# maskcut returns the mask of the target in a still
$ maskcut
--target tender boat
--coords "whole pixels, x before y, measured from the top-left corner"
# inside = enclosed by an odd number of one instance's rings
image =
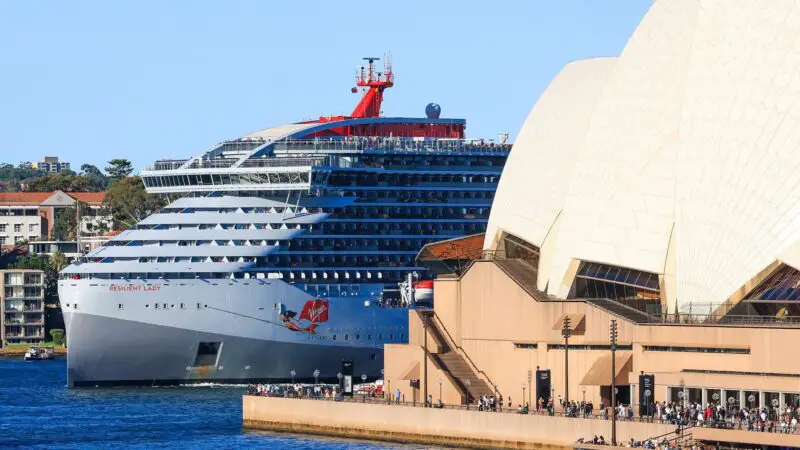
[[[55,358],[54,352],[52,348],[44,347],[38,347],[34,346],[29,348],[25,353],[24,358],[26,361],[37,360],[51,360]]]

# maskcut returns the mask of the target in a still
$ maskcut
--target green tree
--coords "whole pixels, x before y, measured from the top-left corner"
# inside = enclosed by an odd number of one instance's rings
[[[95,192],[102,191],[103,188],[94,185],[90,177],[85,176],[62,174],[55,174],[38,178],[29,183],[28,187],[28,191],[37,192],[51,192],[55,190],[61,190],[67,192]]]
[[[65,331],[66,330],[60,329],[51,329],[50,334],[53,339],[53,343],[56,345],[64,345]]]
[[[87,177],[91,180],[92,185],[99,190],[105,190],[108,186],[108,178],[100,169],[93,165],[89,164],[83,164],[80,169],[81,170],[80,175]]]
[[[21,180],[41,175],[41,173],[31,168],[29,163],[22,162],[16,167],[7,163],[0,163],[0,181],[7,181],[18,187]]]
[[[133,171],[132,163],[126,159],[113,159],[108,162],[109,166],[105,168],[105,170],[113,180],[120,180],[125,178],[129,176]]]
[[[112,185],[106,193],[103,202],[114,222],[114,229],[120,230],[125,229],[142,220],[149,215],[165,206],[165,200],[153,194],[148,194],[140,177],[127,177],[121,179]]]
[[[78,231],[77,227],[76,206],[70,206],[72,207],[55,208],[52,234],[53,240],[75,240]],[[87,216],[91,210],[85,202],[78,202],[80,209],[82,218]]]

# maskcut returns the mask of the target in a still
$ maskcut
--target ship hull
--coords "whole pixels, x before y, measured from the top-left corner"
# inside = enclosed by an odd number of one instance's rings
[[[372,379],[379,375],[383,360],[383,350],[375,348],[347,348],[253,339],[161,326],[86,314],[72,314],[70,318],[72,329],[92,329],[92,333],[73,332],[69,340],[68,359],[68,381],[70,387],[131,385],[154,386],[205,383],[291,382],[291,370],[296,372],[295,381],[312,382],[314,370],[320,370],[320,381],[333,382],[340,370],[342,360],[352,360],[357,374],[365,373]],[[193,368],[198,342],[222,342],[218,359],[214,365]]]
[[[150,386],[208,383],[242,384],[252,382],[291,382],[293,370],[296,382],[314,382],[314,370],[319,370],[319,381],[336,382],[343,360],[353,361],[355,378],[365,374],[370,379],[379,378],[383,362],[383,343],[374,340],[391,336],[398,342],[405,341],[404,311],[365,306],[362,298],[332,299],[328,317],[311,333],[304,321],[297,321],[299,330],[294,330],[282,323],[273,309],[277,297],[290,309],[299,312],[311,296],[285,283],[244,287],[240,285],[213,286],[173,286],[163,283],[158,290],[121,289],[98,284],[89,285],[80,281],[67,287],[60,286],[67,332],[68,358],[68,387],[137,385]],[[201,308],[153,310],[154,303],[186,294],[194,289],[202,289]],[[212,355],[199,356],[200,348],[212,342],[216,347]],[[386,334],[370,331],[386,329]]]

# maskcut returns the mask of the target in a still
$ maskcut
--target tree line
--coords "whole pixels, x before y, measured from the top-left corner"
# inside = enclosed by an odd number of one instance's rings
[[[126,159],[111,159],[105,169],[105,173],[96,166],[91,164],[83,164],[78,173],[68,169],[56,174],[46,174],[32,168],[29,163],[21,163],[16,167],[7,163],[0,164],[0,180],[8,183],[7,190],[13,192],[23,191],[22,183],[27,180],[27,191],[36,192],[51,192],[55,190],[61,190],[67,192],[101,192],[107,190],[114,182],[130,176],[133,171],[132,163]]]
[[[23,163],[16,167],[9,164],[0,164],[0,181],[8,181],[12,190],[19,190],[21,181],[33,178],[27,185],[27,192],[51,192],[57,190],[68,192],[105,192],[104,209],[101,213],[113,217],[113,230],[124,230],[166,205],[165,199],[155,195],[147,193],[140,177],[132,176],[133,166],[129,160],[119,158],[110,160],[104,171],[91,164],[82,164],[79,174],[69,170],[65,170],[58,174],[44,175]],[[53,229],[54,239],[61,240],[74,239],[78,225],[74,208],[68,208],[55,218]],[[85,205],[81,205],[82,216],[87,216],[92,211]],[[106,232],[111,230],[99,229],[98,232]]]

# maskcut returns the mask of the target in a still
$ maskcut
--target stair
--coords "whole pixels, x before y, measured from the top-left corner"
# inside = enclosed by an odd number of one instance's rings
[[[495,395],[494,388],[477,374],[470,363],[451,346],[450,341],[440,327],[435,316],[435,312],[431,310],[416,310],[437,347],[430,355],[434,362],[459,389],[464,399],[469,403],[473,403],[483,395]]]
[[[537,268],[533,267],[522,259],[498,259],[494,261],[496,265],[529,294],[535,301],[547,301],[551,299],[543,292],[538,290],[537,281]]]
[[[454,352],[450,352],[442,354],[435,355],[441,364],[457,382],[465,393],[469,392],[470,404],[483,395],[494,395],[494,389],[474,372],[468,363],[458,354]]]
[[[542,291],[538,290],[537,281],[537,270],[523,260],[519,259],[511,259],[501,260],[499,259],[494,261],[497,266],[529,294],[534,300],[539,302],[554,301],[560,301],[558,299],[552,298]],[[614,315],[635,323],[644,324],[653,322],[654,318],[645,312],[610,299],[581,299],[588,303],[594,305]]]

